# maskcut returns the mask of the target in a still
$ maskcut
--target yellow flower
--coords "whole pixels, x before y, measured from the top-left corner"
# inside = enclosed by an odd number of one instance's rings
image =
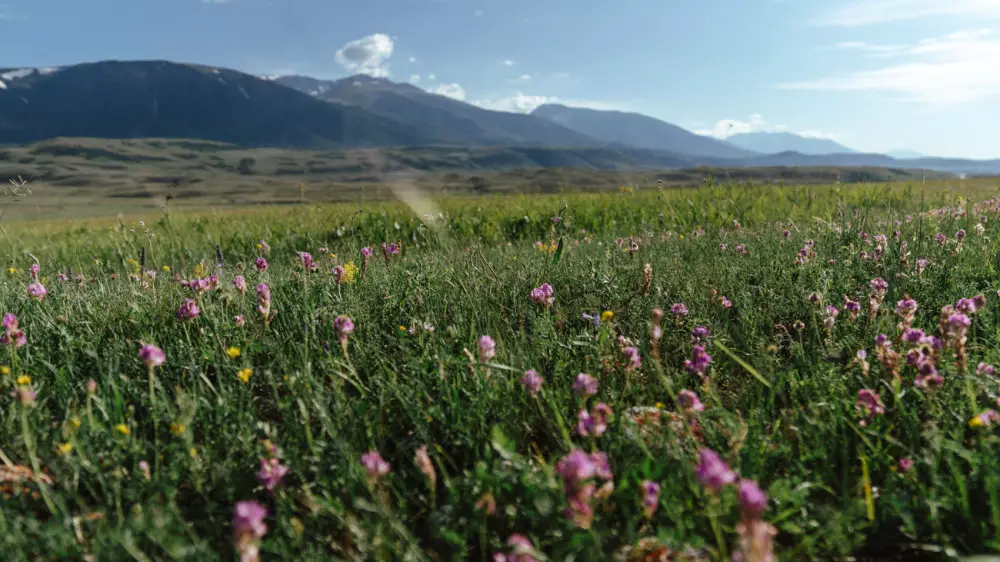
[[[193,274],[194,276],[199,277],[203,276],[205,272],[205,268],[204,268],[203,264],[199,263],[194,267]]]
[[[10,267],[8,270],[9,274],[13,275],[14,274],[17,272],[17,269],[13,267]]]
[[[171,433],[178,436],[183,434],[186,428],[183,424],[177,423],[172,423],[170,426]]]
[[[610,310],[607,310],[601,313],[601,321],[607,322],[608,321],[614,318],[614,312]]]
[[[655,408],[659,410],[661,410],[665,408],[665,406],[662,402],[658,402],[655,404]]]
[[[72,452],[73,448],[73,444],[69,442],[65,442],[58,446],[59,453],[63,455],[67,455]]]
[[[137,265],[138,263],[138,261],[133,258],[131,258],[127,260],[127,264],[128,263],[132,265]]]
[[[21,375],[16,378],[16,383],[23,386],[32,384],[32,378],[28,375]]]
[[[117,432],[125,436],[130,436],[131,432],[130,428],[124,424],[117,424],[114,428]]]
[[[238,371],[237,375],[240,380],[245,384],[249,382],[251,376],[253,371],[251,368],[245,368]]]
[[[171,270],[170,266],[168,265],[164,265],[162,269],[163,269],[164,272],[170,272]]]
[[[0,374],[7,375],[11,374],[11,369],[9,366],[3,365],[4,366],[0,366]]]
[[[406,329],[402,324],[401,326],[400,324],[399,329],[401,332],[405,332],[406,330]]]
[[[69,420],[70,425],[72,425],[74,429],[79,429],[81,426],[81,421],[78,417],[74,417]]]
[[[197,448],[193,447],[189,449],[189,454],[191,458],[197,460],[198,458],[198,453]]]
[[[347,263],[343,265],[344,270],[343,277],[343,282],[347,284],[354,284],[355,278],[359,271],[356,265],[352,262]]]
[[[984,425],[982,420],[979,416],[975,416],[969,420],[969,426],[972,428],[976,428],[981,427]]]
[[[232,359],[239,357],[241,353],[239,348],[235,347],[230,347],[226,350],[226,354]]]
[[[257,243],[256,247],[258,248],[256,249],[263,249],[263,248],[262,244],[258,243]]]

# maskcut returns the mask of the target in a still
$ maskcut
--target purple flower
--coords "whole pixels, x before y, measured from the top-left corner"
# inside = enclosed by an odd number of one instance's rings
[[[962,313],[970,315],[977,313],[977,307],[973,299],[963,298],[958,300],[955,306],[956,310]]]
[[[373,254],[372,250],[368,247],[362,247],[360,251],[362,255],[366,260],[371,257],[372,253]]]
[[[874,294],[880,299],[884,297],[888,289],[888,283],[884,279],[880,278],[875,278],[870,281],[869,285]]]
[[[918,273],[922,273],[930,264],[930,260],[921,258],[916,261]]]
[[[733,305],[732,301],[725,296],[724,295],[720,297],[720,305],[725,309],[731,309]]]
[[[747,255],[750,253],[749,252],[744,244],[738,244],[734,249],[735,252],[742,255]]]
[[[495,347],[496,345],[494,340],[489,335],[482,335],[478,340],[479,356],[480,362],[484,363],[494,358],[496,354]]]
[[[692,359],[684,361],[684,367],[691,373],[704,377],[708,367],[712,361],[712,357],[705,350],[704,346],[700,345],[694,345]]]
[[[343,283],[345,271],[344,267],[342,265],[338,265],[333,268],[331,272],[335,277],[338,285]]]
[[[626,369],[633,371],[638,369],[641,367],[642,361],[640,354],[637,348],[631,346],[623,348],[623,352],[627,362]]]
[[[926,338],[926,334],[923,330],[910,328],[904,331],[902,335],[902,340],[907,343],[915,345],[921,343]]]
[[[567,493],[570,494],[581,488],[583,483],[596,476],[597,468],[590,455],[579,449],[575,449],[559,461],[556,466],[557,471],[563,480]]]
[[[984,362],[980,362],[977,367],[977,374],[982,375],[991,376],[995,375],[996,371],[995,367],[991,365]]]
[[[754,481],[749,479],[743,479],[740,481],[738,493],[741,510],[746,519],[758,519],[767,508],[768,501],[768,497]]]
[[[40,267],[37,263],[32,263],[29,269],[30,277],[33,279],[38,279]]]
[[[689,412],[700,412],[704,411],[704,406],[697,394],[690,390],[684,389],[679,392],[677,400],[680,407]]]
[[[608,422],[613,417],[613,410],[606,404],[602,402],[595,405],[591,413],[582,408],[578,414],[578,418],[577,433],[583,437],[592,436],[596,438],[601,436],[606,431]]]
[[[44,286],[41,283],[35,282],[28,284],[27,289],[28,295],[33,299],[40,301],[44,299],[48,292]]]
[[[507,543],[510,553],[493,553],[492,562],[537,562],[538,559],[535,555],[536,552],[533,545],[529,539],[519,534],[513,534],[508,538]]]
[[[861,389],[858,393],[858,397],[856,401],[856,408],[864,414],[868,419],[877,415],[881,415],[885,413],[885,408],[880,398],[880,395],[873,390],[869,389]]]
[[[282,479],[286,476],[289,471],[288,467],[281,464],[279,460],[275,458],[267,459],[262,458],[260,462],[260,469],[256,474],[257,480],[267,491],[272,492],[281,484]]]
[[[391,465],[386,461],[382,457],[377,451],[369,451],[361,456],[361,463],[365,469],[370,480],[376,481],[387,475],[390,471]]]
[[[696,326],[692,332],[691,337],[691,342],[695,343],[707,341],[711,334],[710,330],[706,327],[702,326]]]
[[[533,397],[537,395],[541,388],[544,381],[544,378],[539,375],[534,369],[525,372],[520,381],[525,390]]]
[[[907,457],[903,457],[898,462],[898,467],[899,471],[905,473],[912,469],[914,465],[914,461]]]
[[[271,315],[271,292],[268,284],[264,283],[260,283],[257,287],[258,301],[257,311],[264,318],[265,322],[269,322]]]
[[[383,254],[391,256],[394,255],[398,255],[400,252],[400,247],[395,243],[389,243],[383,242],[381,247],[382,247]]]
[[[232,283],[235,289],[241,293],[241,294],[245,294],[247,290],[247,283],[243,275],[238,275],[233,278]]]
[[[245,317],[242,315],[236,315],[234,318],[234,323],[236,327],[243,327],[245,324]]]
[[[686,306],[682,303],[676,303],[671,306],[671,310],[674,315],[680,317],[688,315],[689,312]]]
[[[645,512],[647,518],[652,517],[658,507],[659,503],[660,485],[649,480],[645,480],[641,483],[642,497],[642,501]]]
[[[598,380],[590,375],[583,373],[579,373],[576,378],[572,387],[573,391],[579,395],[586,396],[594,396],[598,391]]]
[[[263,257],[258,257],[255,262],[257,270],[260,272],[266,272],[269,266],[267,260]]]
[[[4,328],[4,334],[0,335],[0,344],[9,345],[15,345],[15,348],[23,347],[26,343],[26,337],[23,331],[19,329],[19,323],[17,317],[12,313],[8,313],[4,315],[2,323]]]
[[[530,292],[530,297],[533,302],[546,308],[551,307],[554,302],[553,288],[549,283],[545,283]]]
[[[703,448],[699,450],[700,461],[695,470],[697,477],[701,483],[714,493],[718,493],[727,485],[735,483],[737,479],[737,475],[728,466],[715,451],[707,448]]]
[[[959,241],[959,242],[963,241],[966,238],[967,232],[963,229],[958,230],[955,235],[955,239]]]
[[[346,346],[348,335],[354,331],[355,326],[351,318],[345,315],[340,315],[334,320],[333,325],[334,329],[338,332],[338,339],[341,346]]]
[[[160,348],[151,344],[145,344],[140,347],[139,354],[139,358],[145,363],[148,368],[159,366],[164,364],[166,360],[165,352]]]
[[[197,318],[200,316],[201,312],[195,300],[189,298],[184,300],[178,310],[177,314],[178,320],[189,320]]]
[[[268,513],[267,509],[259,503],[251,500],[238,502],[235,506],[234,515],[232,522],[232,527],[235,534],[238,538],[242,538],[246,537],[256,539],[260,539],[266,534],[268,529],[264,521]]]
[[[299,257],[300,261],[307,272],[314,269],[314,262],[313,257],[310,253],[306,252],[298,252]]]
[[[600,322],[600,314],[591,315],[586,313],[581,314],[582,319],[591,323],[595,327],[599,326]]]

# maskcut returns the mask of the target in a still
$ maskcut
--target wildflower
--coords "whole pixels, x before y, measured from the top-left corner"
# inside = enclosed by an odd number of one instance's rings
[[[331,270],[331,274],[335,277],[338,284],[339,285],[343,284],[344,281],[345,269],[342,265],[337,265]]]
[[[428,452],[428,447],[424,445],[416,449],[414,459],[414,461],[420,471],[425,477],[431,490],[436,489],[436,472]]]
[[[626,370],[634,371],[639,369],[641,366],[642,360],[639,352],[637,348],[630,346],[623,349],[623,353],[626,359]]]
[[[692,374],[696,374],[704,378],[706,377],[706,372],[708,367],[712,361],[712,357],[705,350],[704,346],[700,345],[695,345],[693,348],[693,354],[692,359],[683,361],[685,369]]]
[[[866,419],[862,420],[861,425],[866,425],[868,420],[872,419],[875,415],[883,415],[885,412],[885,408],[878,393],[870,389],[861,389],[858,393],[858,397],[856,401],[856,409],[863,413]]]
[[[757,519],[740,521],[736,526],[736,531],[740,537],[739,548],[732,555],[733,562],[771,562],[776,560],[773,550],[773,538],[777,533],[777,529],[767,522]]]
[[[163,271],[168,273],[171,271],[171,267],[168,265],[164,265],[162,268]]]
[[[257,480],[267,491],[272,492],[281,484],[282,479],[286,476],[289,471],[288,467],[281,464],[279,460],[275,458],[267,459],[262,458],[260,462],[260,469],[256,474]]]
[[[241,293],[241,294],[245,294],[247,290],[247,284],[246,280],[243,275],[238,275],[233,278],[232,283],[235,289]]]
[[[175,422],[170,424],[170,431],[173,435],[178,436],[183,435],[186,430],[185,424]]]
[[[240,328],[244,326],[246,321],[244,316],[242,315],[236,315],[234,318],[234,323],[236,327]]]
[[[29,271],[31,279],[37,280],[39,275],[40,267],[37,263],[32,263],[30,267],[29,266]]]
[[[691,337],[691,344],[707,341],[711,335],[711,331],[707,327],[703,326],[697,326],[692,330]]]
[[[373,450],[366,453],[361,456],[361,463],[367,472],[369,479],[373,482],[377,481],[389,473],[391,466],[388,462],[384,460],[378,452]]]
[[[529,539],[519,534],[512,534],[507,541],[507,545],[510,552],[506,554],[504,553],[494,553],[492,558],[493,562],[537,562],[539,559],[533,545]],[[553,217],[554,221],[560,217]]]
[[[963,313],[969,315],[973,315],[977,312],[977,308],[976,304],[973,299],[963,298],[959,299],[954,307],[958,312]]]
[[[680,317],[687,316],[689,312],[686,306],[682,303],[676,303],[671,306],[671,311],[676,317]]]
[[[955,238],[960,244],[966,238],[967,234],[965,230],[964,229],[960,229],[960,230],[956,232],[955,237]]]
[[[572,387],[573,391],[579,395],[586,396],[592,396],[596,394],[598,390],[598,380],[590,375],[581,372],[577,376]]]
[[[479,357],[480,362],[484,363],[494,358],[496,354],[495,347],[496,345],[494,340],[489,335],[483,335],[478,339]]]
[[[817,304],[817,305],[822,303],[822,296],[817,292],[812,292],[808,297],[809,302],[813,304]]]
[[[342,348],[346,348],[348,337],[354,330],[355,326],[351,318],[345,315],[339,315],[334,321],[333,325],[338,334],[338,340]]]
[[[238,379],[244,384],[248,383],[251,377],[253,370],[252,368],[243,368],[238,371],[237,374]]]
[[[130,428],[126,424],[120,423],[114,427],[115,431],[124,436],[130,436],[131,432]]]
[[[595,327],[599,326],[600,322],[600,315],[592,315],[585,313],[581,313],[581,319],[589,322]]]
[[[74,447],[71,442],[66,442],[58,445],[58,451],[60,455],[69,455],[72,451]]]
[[[914,465],[914,461],[908,457],[904,457],[899,460],[897,464],[898,468],[900,472],[907,472],[912,469]]]
[[[10,374],[11,373],[11,369],[9,366],[3,365],[4,366],[0,366],[0,374],[5,375],[5,376]]]
[[[930,264],[930,260],[921,258],[916,261],[917,267],[918,275],[922,275],[922,274]]]
[[[241,355],[241,352],[239,348],[232,346],[225,350],[226,355],[228,355],[231,359],[235,359]]]
[[[187,298],[178,309],[177,316],[179,320],[189,320],[197,318],[200,316],[201,312],[195,300]]]
[[[150,369],[164,364],[166,360],[165,352],[160,348],[151,344],[145,344],[140,347],[139,353],[139,357],[146,365]]]
[[[257,312],[263,317],[265,324],[269,322],[271,317],[271,292],[268,284],[264,283],[260,283],[257,287],[258,301]]]
[[[660,485],[649,480],[645,480],[641,483],[642,497],[642,502],[645,512],[645,516],[650,519],[657,509],[659,503]]]
[[[880,301],[885,295],[888,289],[888,283],[881,278],[875,278],[870,281],[869,285],[873,293],[877,295]]]
[[[695,392],[686,389],[679,391],[677,400],[680,407],[689,413],[694,412],[700,412],[704,411],[704,406],[699,397]]]
[[[15,380],[16,384],[23,386],[30,385],[32,382],[32,378],[28,375],[19,375]]]
[[[738,493],[741,510],[745,519],[758,519],[767,508],[768,497],[753,480],[747,479],[743,479],[740,481]]]
[[[738,244],[734,249],[734,251],[738,254],[744,255],[748,255],[749,251],[744,244]]]
[[[990,376],[995,375],[996,371],[995,367],[991,365],[984,362],[980,362],[977,367],[977,374],[981,375]]]
[[[826,307],[826,316],[824,319],[824,325],[827,330],[832,330],[835,325],[837,316],[839,315],[839,311],[835,306],[830,305]]]
[[[259,503],[251,500],[238,502],[235,506],[232,524],[234,545],[240,555],[240,562],[259,562],[259,541],[267,532],[268,528],[264,521],[268,513],[267,509]]]
[[[27,286],[27,290],[29,297],[40,302],[44,299],[48,292],[44,286],[41,283],[35,282],[31,283]]]
[[[11,393],[13,397],[25,407],[29,407],[33,406],[37,396],[36,392],[31,387],[24,385],[22,385],[15,388],[13,392]]]
[[[382,242],[381,247],[382,251],[385,261],[387,269],[389,268],[390,264],[390,260],[391,256],[398,255],[400,252],[400,247],[395,243],[390,243]]]
[[[649,291],[653,278],[653,269],[651,264],[647,263],[644,267],[643,273],[642,290],[643,296],[648,295]]]
[[[87,384],[87,392],[92,395],[97,393],[98,388],[97,382],[93,379],[88,379]]]
[[[270,252],[270,245],[264,240],[262,239],[258,241],[257,247],[261,252],[263,256],[268,256]]]
[[[26,343],[26,337],[23,331],[19,329],[19,323],[17,317],[12,313],[8,313],[4,315],[2,322],[4,328],[4,332],[0,337],[0,344],[13,345],[17,348],[23,347]]]
[[[606,454],[599,452],[588,454],[580,449],[575,449],[557,463],[556,470],[562,479],[568,505],[564,513],[568,519],[580,528],[589,528],[593,517],[593,510],[589,503],[594,495],[595,485],[591,482],[595,477],[610,482],[613,477],[608,463]]]
[[[304,268],[307,272],[312,271],[315,267],[314,261],[312,255],[307,252],[298,252],[299,257],[302,264]]]
[[[695,470],[697,477],[701,483],[714,493],[719,493],[725,486],[736,482],[737,476],[728,466],[714,450],[703,448],[699,451],[700,461]]]
[[[732,301],[725,296],[724,295],[720,297],[719,301],[722,308],[727,309],[731,309],[733,305]]]
[[[544,378],[539,375],[534,369],[525,372],[523,376],[521,377],[520,382],[526,391],[533,397],[537,395],[541,388],[544,381]]]
[[[610,310],[606,310],[602,312],[600,316],[600,320],[606,322],[612,320],[616,314],[612,311]]]
[[[908,326],[914,319],[918,306],[917,302],[906,295],[902,300],[898,301],[895,313],[902,318],[904,324]]]
[[[532,301],[539,305],[543,306],[547,309],[551,307],[554,302],[553,288],[549,283],[545,283],[530,292],[530,297]]]
[[[607,428],[607,424],[613,416],[613,410],[606,404],[602,402],[595,405],[591,413],[582,408],[578,414],[577,434],[583,437],[592,436],[596,438],[604,434]]]
[[[663,332],[661,325],[662,319],[664,315],[663,311],[659,308],[653,308],[651,316],[651,327],[650,338],[653,343],[652,350],[655,358],[658,353],[658,349],[655,344],[662,338]]]
[[[256,269],[262,273],[267,271],[269,267],[267,260],[263,257],[258,257],[255,261]]]

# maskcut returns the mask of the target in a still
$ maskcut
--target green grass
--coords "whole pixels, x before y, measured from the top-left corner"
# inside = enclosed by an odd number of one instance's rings
[[[700,447],[716,450],[742,477],[756,480],[771,498],[762,518],[776,527],[775,549],[782,560],[838,559],[913,560],[1000,552],[1000,441],[994,427],[970,427],[970,419],[996,404],[1000,379],[975,372],[979,362],[1000,364],[1000,282],[996,271],[1000,216],[995,204],[977,206],[941,188],[896,187],[712,188],[604,194],[448,198],[422,206],[417,213],[398,203],[305,206],[122,219],[7,224],[0,242],[0,312],[16,313],[28,344],[0,349],[11,372],[0,377],[0,447],[7,462],[48,474],[48,484],[11,485],[0,506],[0,539],[4,560],[233,560],[231,521],[235,502],[255,499],[268,508],[267,532],[260,544],[261,560],[489,560],[513,533],[523,534],[550,560],[609,560],[650,539],[697,559],[722,559],[739,546],[740,507],[734,486],[710,495],[694,476]],[[989,302],[971,318],[964,373],[950,348],[935,359],[945,384],[935,392],[914,387],[915,371],[901,358],[898,380],[876,358],[875,337],[885,332],[902,355],[895,304],[907,294],[920,304],[913,325],[937,335],[940,308],[982,292]],[[606,452],[613,474],[611,495],[593,499],[594,518],[588,530],[562,516],[568,499],[555,465],[574,448]],[[181,302],[196,295],[170,278],[215,272],[217,243],[224,257],[219,287],[197,297],[202,317],[184,322],[175,317]],[[685,370],[695,325],[710,328],[708,383]],[[577,412],[599,402],[614,409],[606,433],[596,438],[576,435]],[[272,495],[255,478],[262,459],[275,455],[291,470]],[[362,266],[361,246],[375,249],[364,277],[339,286],[329,272],[336,263]],[[854,403],[863,388],[879,392],[886,411],[866,424]],[[386,478],[372,484],[358,459],[375,449],[392,465]],[[149,374],[137,355],[141,341],[163,347],[167,362]],[[38,258],[48,297],[37,303],[26,295],[32,257]],[[276,315],[266,326],[257,312],[254,286],[268,282]],[[681,389],[696,390],[706,407],[700,414],[683,414],[674,401]],[[661,485],[656,513],[645,518],[640,483],[647,479]],[[598,377],[598,394],[585,401],[571,390],[580,371]],[[879,313],[868,313],[869,280],[880,277],[889,285]],[[414,462],[415,450],[426,444],[437,476],[433,488]],[[644,360],[638,370],[628,370],[617,337],[631,338]],[[554,285],[555,303],[549,311],[531,301],[529,292],[544,282]],[[37,399],[29,408],[8,395],[28,374]],[[333,321],[348,314],[357,326],[342,350]],[[496,357],[480,364],[476,340],[483,334],[496,339]],[[889,236],[880,260],[859,259],[875,250],[859,233]],[[536,398],[517,382],[528,368],[545,378]],[[387,268],[378,247],[382,241],[401,241],[403,250]],[[649,339],[652,309],[666,310],[660,342]],[[254,268],[261,238],[271,246],[266,273]],[[638,428],[629,415],[642,409],[661,420]],[[843,307],[844,295],[862,303],[862,314],[854,321]],[[311,251],[320,268],[306,274],[297,251]],[[822,326],[828,303],[842,309],[832,330]],[[794,261],[808,239],[817,254],[804,265]],[[859,349],[868,350],[869,375],[853,359]],[[159,272],[154,282],[129,279],[143,269]],[[580,317],[613,311],[597,328]],[[250,291],[240,295],[230,281],[244,274]],[[673,303],[685,303],[689,316],[671,315]],[[644,290],[644,265],[652,265],[652,283]],[[901,458],[913,459],[912,471],[897,470]],[[253,373],[245,384],[236,373],[247,367]],[[965,214],[925,212],[947,206]],[[917,258],[931,263],[919,276]]]

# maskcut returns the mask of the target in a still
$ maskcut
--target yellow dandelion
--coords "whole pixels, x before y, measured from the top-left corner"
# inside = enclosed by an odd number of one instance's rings
[[[72,452],[73,448],[73,444],[69,442],[66,442],[59,445],[58,446],[59,453],[63,455],[67,455]]]
[[[665,407],[664,403],[660,402],[658,402],[655,404],[655,408],[659,410],[661,410],[665,408]]]
[[[16,384],[24,386],[29,385],[33,382],[29,375],[19,375],[16,379]]]
[[[968,424],[970,428],[976,428],[983,427],[984,423],[980,416],[975,416],[969,420]]]
[[[14,274],[17,272],[17,269],[13,267],[10,267],[8,270],[9,274],[13,275]]]
[[[401,332],[405,332],[407,328],[402,325],[401,326],[400,324],[399,329]]]
[[[114,428],[117,432],[125,436],[130,436],[131,432],[130,428],[125,424],[117,424]]]
[[[165,272],[170,272],[171,270],[170,266],[168,265],[164,265],[161,269]]]
[[[184,433],[186,428],[184,424],[176,423],[172,423],[170,426],[170,430],[172,434],[179,436]]]
[[[245,384],[249,382],[251,376],[253,371],[251,368],[245,368],[238,371],[237,375],[241,382]]]
[[[601,313],[601,321],[606,322],[612,320],[614,317],[614,312],[610,310],[607,310]]]
[[[10,375],[11,371],[11,369],[9,366],[3,365],[4,366],[0,366],[0,374],[5,375]]]
[[[241,353],[239,348],[235,347],[228,347],[230,348],[226,349],[226,354],[232,359],[239,357]]]

